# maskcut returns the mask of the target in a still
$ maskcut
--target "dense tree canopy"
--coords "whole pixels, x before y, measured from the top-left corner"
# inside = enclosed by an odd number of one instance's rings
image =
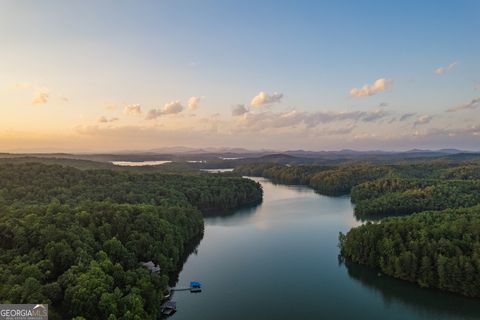
[[[362,226],[350,230],[347,235],[340,234],[340,243],[342,255],[352,261],[378,268],[386,274],[402,279],[415,282],[424,287],[432,287],[450,291],[473,297],[480,297],[480,205],[471,208],[461,209],[448,209],[444,211],[428,211],[408,216],[387,218],[378,223],[368,223]]]
[[[480,180],[433,180],[382,179],[368,182],[356,186],[351,190],[352,202],[356,203],[355,210],[355,214],[359,216],[368,215],[400,215],[407,214],[429,210],[441,210],[449,208],[468,207],[480,204]]]
[[[0,165],[0,283],[0,301],[14,303],[49,303],[52,318],[82,317],[86,319],[153,319],[156,315],[171,273],[176,271],[190,241],[203,232],[203,222],[201,214],[217,210],[221,211],[260,202],[262,195],[261,187],[255,182],[232,175],[199,173],[179,174],[116,172],[109,170],[80,170],[63,166],[32,163]],[[160,273],[151,273],[139,263],[150,260],[161,267]]]

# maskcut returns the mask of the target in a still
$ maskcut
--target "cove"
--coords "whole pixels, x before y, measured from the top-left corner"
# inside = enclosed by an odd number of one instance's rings
[[[331,197],[319,195],[308,187],[276,184],[264,178],[251,178],[261,183],[264,190],[264,201],[256,207],[239,210],[227,216],[222,215],[205,218],[205,233],[196,250],[187,259],[179,275],[177,286],[187,284],[192,280],[203,281],[203,293],[175,292],[173,299],[177,302],[178,312],[169,319],[179,320],[190,319],[359,319],[480,319],[480,301],[430,289],[422,289],[413,284],[381,275],[370,268],[342,261],[338,257],[338,234],[362,223],[353,216],[353,208],[349,197]]]

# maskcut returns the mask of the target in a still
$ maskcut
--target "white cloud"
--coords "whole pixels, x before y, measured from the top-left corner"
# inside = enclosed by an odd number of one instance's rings
[[[153,109],[149,110],[149,111],[146,118],[148,120],[155,119],[161,116],[166,115],[170,115],[177,114],[183,111],[184,108],[180,101],[173,101],[166,103],[162,109]]]
[[[232,116],[240,116],[248,112],[248,109],[242,104],[241,104],[234,106],[232,109]]]
[[[260,106],[268,105],[280,102],[283,97],[283,95],[284,94],[275,92],[271,95],[265,92],[262,91],[259,93],[254,97],[252,99],[250,103],[252,107],[262,107]]]
[[[118,121],[119,119],[115,117],[113,118],[108,118],[104,116],[102,116],[97,119],[98,124],[99,123],[108,123]]]
[[[386,79],[382,78],[375,80],[374,83],[369,85],[367,84],[360,88],[355,88],[355,87],[350,90],[350,95],[352,96],[361,97],[366,96],[370,96],[389,89],[393,86],[393,80]]]
[[[471,109],[475,109],[479,107],[480,107],[480,97],[478,97],[476,98],[471,100],[470,102],[448,109],[447,112],[455,112],[463,110]]]
[[[138,115],[142,114],[141,105],[139,104],[132,104],[130,105],[126,105],[124,108],[124,113],[128,115]]]
[[[420,115],[415,121],[413,126],[416,127],[419,125],[422,125],[430,123],[433,118],[433,116],[431,115]]]
[[[199,106],[200,101],[202,98],[197,96],[193,96],[189,98],[187,105],[188,110],[191,111],[192,111],[198,108]]]
[[[48,101],[50,97],[50,94],[48,90],[46,89],[37,89],[34,94],[32,100],[32,104],[46,104]]]
[[[456,67],[459,63],[460,62],[456,61],[452,63],[445,67],[439,67],[435,69],[434,68],[434,72],[438,75],[442,75],[455,69]]]
[[[181,112],[184,108],[180,102],[181,101],[172,101],[170,102],[165,104],[163,110],[162,109],[163,114],[167,115],[168,114],[176,114]]]

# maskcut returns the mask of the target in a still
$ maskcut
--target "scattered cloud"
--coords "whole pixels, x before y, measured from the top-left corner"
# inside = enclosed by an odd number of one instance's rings
[[[404,113],[404,114],[400,116],[399,121],[402,122],[407,120],[416,115],[416,113]]]
[[[417,127],[417,126],[426,124],[430,123],[433,118],[433,116],[431,115],[420,115],[415,121],[413,125],[413,127]]]
[[[177,114],[183,111],[184,108],[182,104],[177,100],[178,101],[173,101],[166,103],[162,109],[150,109],[146,117],[147,120],[152,120],[164,115],[170,115]]]
[[[381,102],[381,104],[380,102],[378,106],[381,107],[387,107],[388,105],[389,104],[385,102]]]
[[[184,108],[180,102],[178,101],[172,101],[170,102],[165,104],[163,110],[163,114],[173,114],[180,113]]]
[[[142,114],[141,105],[139,104],[132,104],[130,105],[126,105],[124,108],[124,114],[131,115],[138,115]]]
[[[191,111],[192,111],[198,108],[199,106],[200,101],[202,98],[197,96],[193,96],[189,98],[187,105],[188,110]]]
[[[240,116],[248,112],[249,112],[247,108],[242,104],[241,104],[234,106],[232,109],[232,116]]]
[[[38,104],[46,104],[53,98],[60,100],[63,102],[68,103],[70,98],[60,95],[52,94],[50,90],[44,87],[28,82],[14,83],[13,89],[27,89],[32,91],[32,96],[31,103],[35,105]]]
[[[111,118],[108,118],[104,116],[102,116],[97,119],[98,124],[99,123],[109,123],[114,122],[119,120],[119,119],[115,117]]]
[[[359,97],[370,96],[389,89],[393,86],[393,80],[386,79],[382,78],[375,80],[373,84],[365,84],[363,87],[359,88],[355,88],[355,87],[350,90],[350,95],[352,96]]]
[[[434,72],[438,75],[442,75],[448,72],[452,71],[456,68],[459,63],[460,62],[456,61],[444,67],[439,67],[435,69],[434,68]]]
[[[259,92],[256,96],[251,99],[250,105],[254,107],[260,107],[266,105],[268,105],[280,102],[283,97],[283,95],[284,94],[275,92],[271,95],[263,91]]]
[[[382,119],[391,113],[385,111],[382,109],[378,108],[378,109],[368,112],[364,113],[359,119],[365,122],[373,122]]]
[[[470,102],[460,105],[451,108],[446,111],[448,112],[455,112],[470,109],[475,109],[479,107],[480,107],[480,97],[479,97],[472,99]]]
[[[48,90],[46,89],[37,89],[34,93],[32,100],[32,104],[46,104],[48,101],[50,97],[50,94]]]

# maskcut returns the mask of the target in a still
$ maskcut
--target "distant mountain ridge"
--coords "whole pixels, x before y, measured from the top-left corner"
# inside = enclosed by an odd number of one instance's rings
[[[156,148],[142,151],[130,151],[112,152],[112,154],[125,153],[158,154],[217,154],[215,153],[222,154],[269,154],[304,155],[318,156],[319,155],[375,155],[398,154],[417,154],[421,153],[430,154],[447,154],[470,153],[476,153],[479,151],[472,151],[448,148],[434,150],[426,149],[412,149],[404,151],[380,150],[365,150],[365,151],[349,149],[333,150],[328,151],[324,150],[320,151],[308,150],[301,149],[291,150],[257,149],[258,150],[234,147],[212,147],[198,148],[179,146],[175,146],[171,147]]]

